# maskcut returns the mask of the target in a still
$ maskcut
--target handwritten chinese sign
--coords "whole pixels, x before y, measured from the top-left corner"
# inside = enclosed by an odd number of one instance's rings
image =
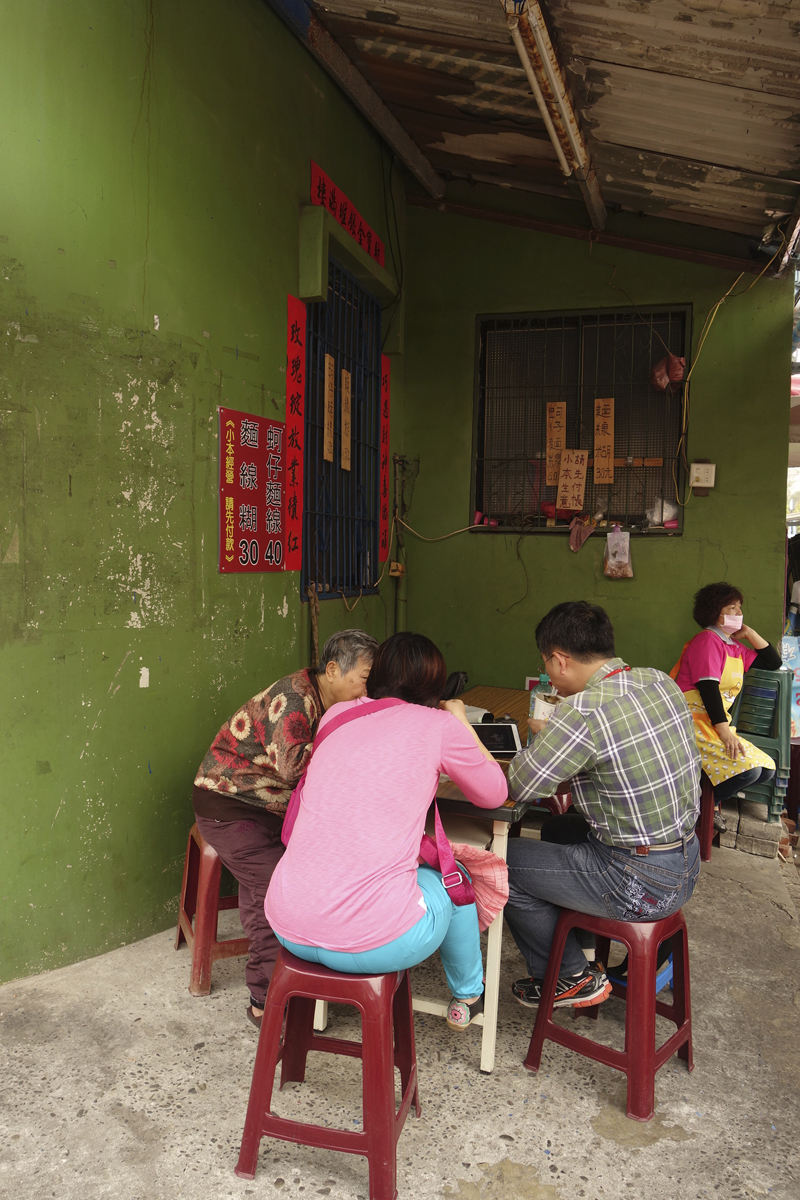
[[[379,562],[386,562],[389,554],[389,456],[390,434],[390,360],[388,356],[381,355],[381,385],[380,460],[379,531]]]
[[[302,549],[305,407],[306,381],[306,305],[291,294],[288,298],[287,338],[286,431],[285,486],[285,552],[284,565],[286,570],[300,570],[302,565]]]
[[[614,398],[596,398],[594,404],[594,484],[610,484],[614,482]]]
[[[343,369],[341,373],[341,470],[351,471],[351,373]]]
[[[284,557],[283,500],[285,427],[283,423],[221,407],[219,411],[220,427],[220,543],[219,570],[224,573],[281,570]]]
[[[316,163],[311,161],[311,198],[312,204],[325,207],[338,222],[370,257],[383,268],[385,264],[385,252],[383,243],[347,197]]]
[[[566,403],[560,402],[555,402],[547,404],[546,455],[546,486],[557,486],[559,482],[559,470],[561,454],[565,446],[566,424]]]
[[[324,422],[323,445],[323,460],[333,463],[334,459],[334,431],[335,409],[335,362],[333,356],[325,353],[324,394]]]
[[[565,449],[561,452],[560,469],[558,483],[558,494],[556,502],[556,510],[560,509],[580,511],[583,507],[585,485],[588,461],[588,451]]]

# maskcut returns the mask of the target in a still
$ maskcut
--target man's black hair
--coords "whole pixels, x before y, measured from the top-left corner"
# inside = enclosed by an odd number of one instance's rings
[[[615,657],[614,632],[608,615],[602,607],[583,601],[573,601],[559,604],[552,608],[536,627],[535,636],[538,649],[544,658],[549,658],[555,650],[568,654],[580,663]]]

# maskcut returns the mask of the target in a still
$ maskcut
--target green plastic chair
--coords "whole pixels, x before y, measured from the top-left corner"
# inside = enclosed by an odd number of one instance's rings
[[[793,673],[785,670],[771,671],[752,668],[745,676],[742,688],[731,710],[731,722],[742,736],[769,755],[776,763],[775,779],[767,784],[756,784],[744,790],[747,799],[768,805],[768,821],[778,821],[784,807],[790,770],[791,730],[791,692]]]

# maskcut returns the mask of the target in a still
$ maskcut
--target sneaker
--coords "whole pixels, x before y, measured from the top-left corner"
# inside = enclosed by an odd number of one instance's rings
[[[725,816],[717,809],[714,814],[713,825],[716,832],[727,832],[727,824]]]
[[[611,984],[602,970],[589,967],[586,972],[570,977],[560,977],[557,982],[555,998],[553,1007],[584,1007],[596,1005],[605,1000],[612,990]],[[518,980],[512,984],[512,993],[517,1001],[525,1007],[537,1007],[540,1003],[544,981],[530,977]]]

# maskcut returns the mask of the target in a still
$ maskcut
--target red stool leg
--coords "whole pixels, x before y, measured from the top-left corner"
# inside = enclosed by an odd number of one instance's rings
[[[610,950],[610,939],[606,937],[596,937],[596,961],[602,963],[604,968],[608,968],[608,961]],[[584,1015],[594,1020],[598,1020],[601,1005],[597,1004],[592,1006],[573,1010],[576,1015]]]
[[[404,1096],[416,1061],[412,1001],[409,972],[405,970],[394,995],[393,1007],[394,1043],[395,1065],[399,1068],[401,1076],[401,1091]],[[416,1084],[412,1101],[418,1118],[421,1114],[418,1086]]]
[[[315,1000],[309,997],[294,995],[289,1000],[284,1037],[283,1055],[281,1062],[281,1088],[288,1082],[304,1082],[307,1057],[313,1036],[313,1024]]]
[[[655,1069],[655,1034],[656,1004],[655,997],[657,942],[654,937],[645,935],[631,922],[630,927],[631,951],[629,956],[625,1035],[625,1051],[628,1058],[627,1117],[645,1122],[654,1114]]]
[[[215,851],[204,843],[199,856],[199,871],[197,891],[197,907],[194,939],[192,951],[192,967],[189,991],[193,995],[208,995],[211,989],[212,947],[216,940],[220,883],[221,879],[221,863]]]
[[[688,948],[688,934],[684,920],[682,920],[682,928],[674,933],[672,941],[673,963],[673,1006],[676,1023],[679,1027],[688,1021],[687,1039],[677,1050],[677,1056],[687,1063],[687,1069],[691,1072],[694,1066],[693,1059]]]
[[[275,1073],[280,1050],[285,998],[281,984],[279,960],[271,981],[261,1026],[239,1158],[234,1172],[238,1177],[251,1180],[255,1178],[256,1169],[262,1133],[264,1115],[270,1110]]]
[[[369,1185],[369,1200],[396,1200],[396,1149],[394,1064],[393,1041],[391,1018],[391,1000],[386,997],[389,1010],[382,1019],[370,1018],[365,1012],[362,1023],[363,1119],[368,1141]]]
[[[543,986],[542,998],[538,1007],[536,1019],[528,1051],[523,1064],[527,1069],[536,1072],[540,1065],[543,1046],[552,1012],[559,971],[567,936],[573,925],[562,917],[558,923],[548,959],[548,966]]]
[[[705,773],[701,772],[701,792],[699,825],[700,857],[702,862],[710,862],[714,830],[713,822],[715,807],[713,788],[710,781]]]
[[[194,835],[197,827],[193,826],[188,838],[179,904],[179,913],[175,944],[176,951],[187,940],[181,918],[187,921],[189,929],[196,910],[197,884],[199,864],[199,854]]]

